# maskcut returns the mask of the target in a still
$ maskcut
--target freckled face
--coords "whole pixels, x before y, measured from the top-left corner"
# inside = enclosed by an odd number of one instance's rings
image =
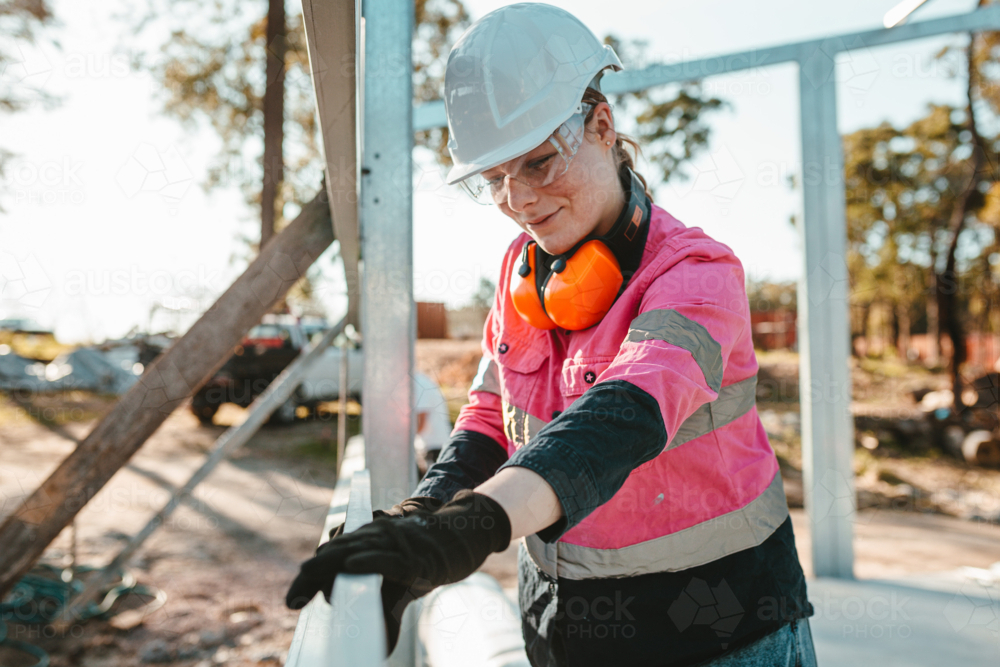
[[[596,230],[600,235],[609,230],[620,211],[623,199],[610,147],[606,143],[605,135],[614,143],[614,127],[601,129],[600,122],[603,115],[610,121],[610,108],[605,104],[597,108],[585,138],[565,174],[547,186],[533,188],[511,178],[507,180],[507,199],[497,205],[501,211],[513,220],[549,254],[560,254],[569,250],[580,240]],[[524,156],[523,164],[530,164],[556,152],[554,147],[547,141]],[[486,179],[501,178],[516,160],[484,172]]]

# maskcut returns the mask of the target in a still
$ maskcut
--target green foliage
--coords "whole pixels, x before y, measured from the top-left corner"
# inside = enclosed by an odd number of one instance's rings
[[[970,178],[977,180],[967,206],[967,218],[956,258],[964,294],[976,291],[980,296],[997,295],[997,283],[993,270],[984,271],[983,259],[998,251],[995,229],[1000,222],[995,151],[1000,144],[1000,136],[988,140],[995,153],[984,161],[985,167],[972,175],[969,157],[974,149],[969,131],[965,129],[965,111],[944,105],[931,105],[926,116],[899,130],[886,122],[874,128],[863,129],[844,137],[849,264],[852,284],[852,303],[864,307],[880,302],[907,309],[916,320],[927,305],[930,271],[941,272],[950,244],[949,218]]]
[[[0,113],[13,113],[23,111],[35,103],[50,109],[61,100],[43,90],[21,81],[16,70],[20,61],[19,49],[25,45],[31,45],[39,41],[41,29],[54,24],[55,20],[46,0],[0,0],[0,35],[5,36],[0,45],[0,75]],[[16,155],[0,146],[0,177],[4,176],[4,166]]]
[[[472,305],[483,310],[489,310],[492,306],[496,290],[496,284],[491,280],[485,277],[481,277],[479,285],[476,292],[471,299]]]
[[[926,316],[928,333],[937,331],[935,322],[940,321],[940,330],[951,338],[953,350],[951,369],[956,396],[961,392],[960,365],[965,357],[965,331],[997,331],[1000,323],[991,317],[1000,299],[998,227],[1000,223],[1000,171],[997,160],[1000,136],[984,136],[980,119],[989,114],[994,128],[1000,106],[997,80],[1000,73],[1000,33],[976,33],[961,50],[960,57],[966,66],[966,105],[962,108],[930,104],[926,115],[901,130],[886,123],[844,137],[847,216],[854,331],[864,333],[873,325],[870,316],[877,312],[882,325],[891,318],[901,331]],[[949,46],[937,54],[938,59],[957,49]]]
[[[448,55],[452,46],[471,23],[470,17],[461,0],[418,0],[415,4],[415,37],[413,45],[413,82],[415,103],[432,101],[441,98]],[[449,166],[451,162],[447,147],[449,135],[447,126],[418,132],[415,137],[416,144],[432,150],[440,164]]]
[[[778,283],[748,279],[747,284],[747,296],[752,311],[769,311],[782,309],[795,310],[797,301],[797,285],[795,281]]]
[[[263,174],[261,163],[266,60],[276,51],[266,44],[267,1],[251,3],[234,0],[149,0],[143,15],[130,19],[135,47],[134,66],[149,71],[162,86],[160,95],[165,113],[192,128],[208,124],[223,143],[203,186],[207,190],[236,183],[243,191],[248,205],[258,208]],[[302,203],[314,194],[322,174],[314,100],[301,13],[289,13],[285,36],[285,182],[279,194],[278,212],[288,203]],[[448,50],[468,23],[468,15],[460,0],[420,0],[415,5],[414,90],[417,101],[439,97]],[[155,51],[137,47],[149,43],[150,33],[165,31],[168,36]],[[417,137],[430,145],[446,145],[446,139],[430,132]]]
[[[17,44],[35,44],[40,36],[41,28],[53,25],[55,21],[52,11],[45,0],[0,0],[0,32],[5,38],[0,45],[0,74],[5,73],[6,68],[15,68],[20,61]],[[19,80],[15,71],[11,75],[0,77],[0,112],[19,112],[35,102],[51,104],[56,100],[46,92],[30,86]]]
[[[703,92],[700,81],[692,80],[682,84],[660,87],[616,96],[611,100],[616,110],[616,120],[634,123],[633,135],[642,148],[645,158],[656,170],[655,178],[664,183],[671,178],[687,179],[688,175],[682,167],[708,146],[711,130],[708,120],[708,113],[732,108],[728,102]],[[614,35],[608,35],[603,41],[613,47],[625,66],[630,69],[640,69],[648,64],[647,43],[637,40],[625,41]]]

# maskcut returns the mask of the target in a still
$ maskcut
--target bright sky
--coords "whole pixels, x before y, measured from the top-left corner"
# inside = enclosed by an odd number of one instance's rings
[[[201,293],[203,308],[241,272],[245,264],[229,259],[241,250],[238,235],[259,235],[259,212],[247,209],[235,185],[206,195],[199,186],[218,142],[209,131],[192,135],[159,114],[155,83],[112,54],[123,28],[112,19],[116,4],[52,1],[63,27],[51,31],[63,48],[24,49],[24,63],[0,73],[5,79],[32,83],[64,98],[64,104],[50,111],[36,107],[18,115],[0,115],[0,147],[18,154],[0,190],[0,317],[29,316],[54,329],[60,340],[70,342],[122,336],[135,325],[147,327],[154,303],[181,309],[198,305],[189,298]],[[787,188],[785,175],[797,173],[800,160],[796,66],[784,65],[744,74],[708,79],[705,86],[734,107],[713,117],[712,146],[693,166],[694,179],[660,188],[656,201],[688,226],[698,226],[734,249],[753,279],[793,280],[801,273],[799,243],[788,218],[800,207],[800,193]],[[616,3],[577,0],[550,2],[572,11],[597,33],[648,41],[650,59],[688,59],[879,27],[883,15],[898,0],[844,0],[820,3],[797,0],[703,0],[699,2],[621,0]],[[420,179],[414,199],[415,297],[457,305],[467,301],[483,276],[496,280],[502,254],[518,229],[495,209],[475,205],[456,189],[441,186],[437,170],[429,167]],[[964,64],[954,57],[935,63],[932,56],[946,44],[965,45],[966,36],[958,35],[854,52],[838,66],[839,125],[845,133],[886,120],[905,125],[923,114],[929,102],[963,105]],[[342,286],[330,251],[319,260],[328,278],[318,287],[332,317],[343,311]],[[912,20],[963,13],[975,6],[975,0],[935,0],[916,12]],[[506,2],[465,0],[475,19]],[[174,323],[162,309],[152,320],[157,329]],[[176,321],[189,323],[192,315],[181,314]],[[148,179],[142,165],[157,173]]]

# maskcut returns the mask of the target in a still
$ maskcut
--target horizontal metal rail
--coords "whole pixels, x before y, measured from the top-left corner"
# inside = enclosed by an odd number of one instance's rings
[[[803,62],[811,58],[833,58],[840,52],[883,46],[899,42],[957,32],[1000,30],[1000,5],[993,5],[965,14],[906,24],[887,29],[875,29],[708,57],[695,60],[653,64],[642,69],[608,73],[601,81],[602,92],[611,95],[640,91],[659,85],[682,82],[796,61]],[[414,106],[413,119],[414,132],[447,126],[444,102],[437,100]]]
[[[355,667],[382,667],[386,656],[385,632],[381,601],[381,575],[340,575],[336,576],[330,605],[319,592],[301,611],[286,662],[286,667],[328,667],[332,665]],[[322,543],[329,530],[344,520],[346,534],[372,521],[372,512],[369,470],[357,469],[363,462],[363,452],[359,457],[354,450],[362,445],[358,442],[349,446],[323,531]],[[343,509],[344,491],[348,490],[349,479],[349,499],[346,504],[346,517]]]

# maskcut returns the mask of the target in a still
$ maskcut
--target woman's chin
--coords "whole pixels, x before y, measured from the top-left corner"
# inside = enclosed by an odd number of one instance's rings
[[[535,239],[539,246],[549,255],[558,255],[567,252],[573,247],[574,243],[561,240],[546,238],[536,238]]]

